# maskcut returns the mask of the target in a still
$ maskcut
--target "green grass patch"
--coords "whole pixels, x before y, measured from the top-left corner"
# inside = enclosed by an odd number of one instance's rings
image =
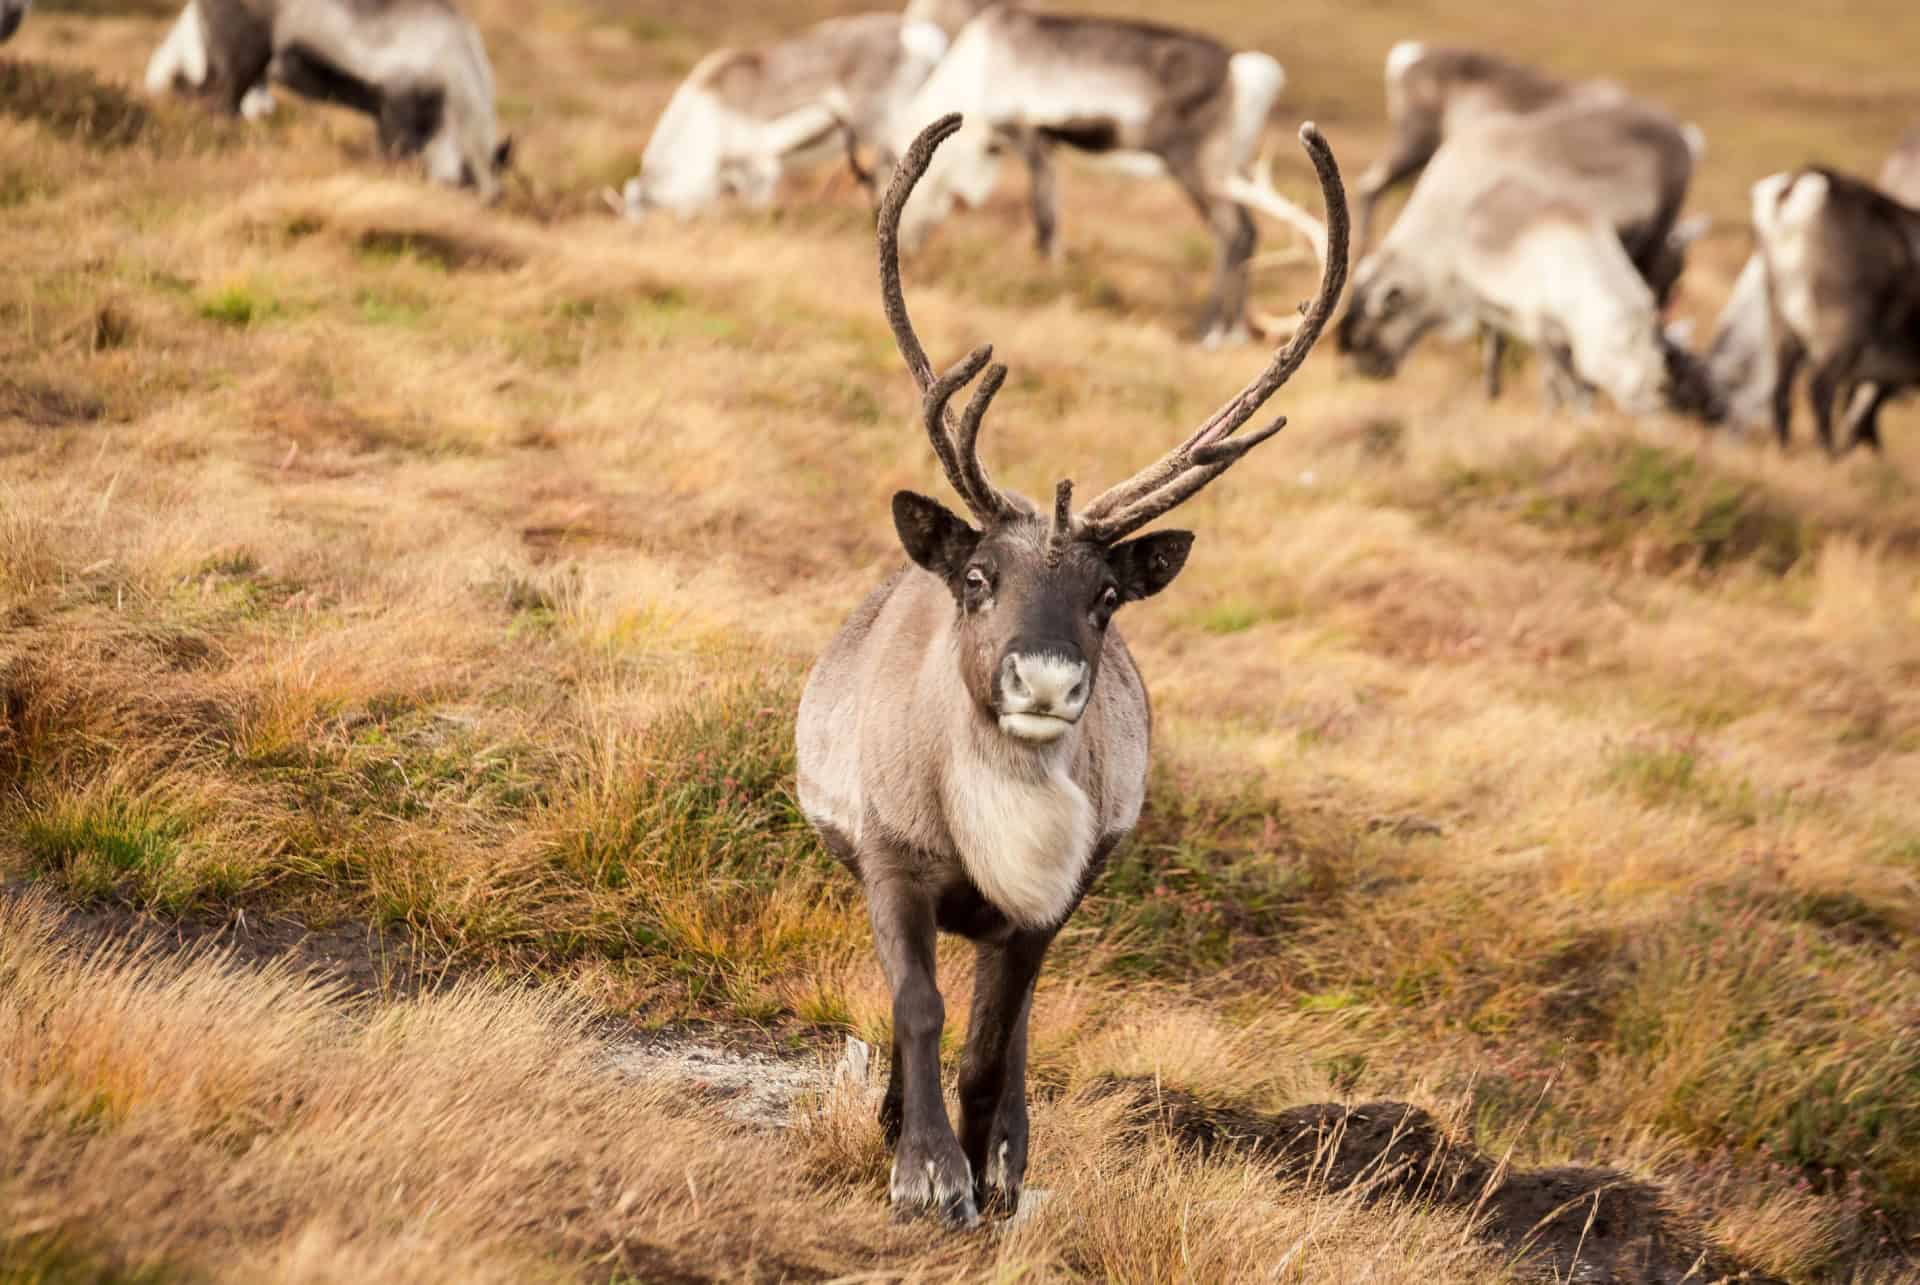
[[[1113,857],[1066,931],[1068,939],[1081,932],[1096,938],[1115,973],[1192,981],[1245,958],[1267,954],[1285,939],[1287,929],[1304,904],[1324,900],[1335,893],[1360,839],[1334,826],[1320,833],[1287,814],[1253,780],[1199,789],[1166,768],[1155,772],[1138,829]]]
[[[1535,524],[1572,533],[1589,552],[1627,552],[1656,569],[1715,569],[1739,562],[1779,576],[1794,568],[1811,550],[1817,537],[1785,503],[1757,484],[1716,475],[1691,454],[1642,443],[1618,440],[1589,443],[1572,452],[1540,481],[1543,493],[1529,504],[1524,515]]]
[[[353,296],[353,307],[360,321],[370,325],[411,329],[417,328],[426,320],[432,309],[432,301],[420,293],[401,289],[363,287]]]
[[[1696,807],[1738,826],[1756,825],[1763,813],[1763,801],[1751,782],[1730,777],[1714,766],[1695,742],[1689,741],[1662,744],[1635,742],[1618,748],[1607,770],[1608,781],[1654,807]]]
[[[225,326],[244,328],[266,320],[281,311],[278,302],[254,283],[236,283],[221,288],[201,298],[196,307],[201,317]]]
[[[113,898],[162,907],[178,912],[232,898],[245,887],[246,877],[236,864],[192,851],[193,817],[154,798],[134,796],[109,787],[96,787],[81,793],[57,794],[42,805],[28,809],[17,833],[31,869],[57,880],[68,894],[83,903]]]

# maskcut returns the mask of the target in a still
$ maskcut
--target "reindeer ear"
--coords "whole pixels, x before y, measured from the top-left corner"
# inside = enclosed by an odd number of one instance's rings
[[[919,566],[948,581],[960,573],[981,537],[964,521],[932,498],[904,490],[894,494],[892,505],[896,530],[910,558]]]
[[[1153,596],[1170,584],[1183,568],[1194,540],[1193,532],[1165,529],[1113,547],[1108,552],[1108,561],[1118,583],[1124,601],[1135,601]]]

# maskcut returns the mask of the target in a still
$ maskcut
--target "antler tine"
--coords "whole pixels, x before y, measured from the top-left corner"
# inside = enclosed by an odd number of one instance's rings
[[[1008,375],[1008,367],[997,363],[987,369],[984,377],[974,391],[962,415],[957,438],[957,457],[966,481],[966,487],[983,501],[996,506],[995,512],[1004,514],[1014,507],[992,483],[979,456],[977,447],[979,434],[985,415]]]
[[[1223,459],[1216,449],[1242,427],[1295,373],[1329,321],[1345,285],[1348,262],[1349,221],[1342,180],[1331,150],[1316,127],[1311,122],[1302,125],[1298,135],[1316,170],[1327,212],[1327,247],[1320,286],[1297,331],[1254,379],[1181,443],[1149,467],[1098,496],[1081,514],[1082,531],[1090,538],[1111,543],[1184,501],[1260,442],[1278,432],[1279,423],[1236,445],[1241,448]]]
[[[1255,447],[1273,436],[1286,426],[1287,420],[1283,415],[1266,427],[1246,437],[1217,442],[1195,450],[1193,458],[1194,466],[1178,476],[1165,486],[1145,496],[1104,520],[1105,527],[1116,530],[1122,535],[1145,525],[1190,498]]]
[[[1048,560],[1056,563],[1073,538],[1075,527],[1071,510],[1071,501],[1073,486],[1071,480],[1064,479],[1057,483],[1053,517],[1048,539]]]
[[[951,486],[979,516],[984,518],[966,461],[972,452],[971,443],[964,446],[956,441],[947,407],[957,391],[970,383],[991,358],[992,345],[982,345],[955,364],[928,389],[923,399],[923,416],[932,445]],[[979,401],[979,389],[972,400]]]
[[[947,407],[954,393],[974,378],[991,354],[990,345],[976,350],[937,381],[905,305],[899,262],[899,224],[903,209],[919,179],[923,177],[938,146],[961,127],[961,114],[951,112],[922,129],[896,168],[878,210],[877,235],[883,308],[900,352],[922,395],[924,417],[931,442],[951,485],[982,523],[1023,510],[1013,499],[993,486],[977,456],[977,442],[980,420],[1007,373],[1005,366],[993,366],[973,395],[960,425],[956,425]]]

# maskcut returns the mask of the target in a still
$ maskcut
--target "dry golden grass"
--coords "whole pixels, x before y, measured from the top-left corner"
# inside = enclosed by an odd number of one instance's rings
[[[875,297],[869,222],[854,192],[797,181],[784,211],[633,228],[605,217],[594,192],[625,177],[676,77],[716,40],[765,36],[830,6],[517,7],[474,0],[531,179],[490,212],[377,163],[365,122],[295,103],[262,131],[159,103],[129,142],[14,103],[0,118],[0,195],[10,271],[0,283],[0,875],[93,907],[137,907],[185,930],[278,916],[392,933],[435,961],[536,985],[365,1008],[280,971],[30,954],[38,981],[0,989],[9,1021],[58,1020],[71,1037],[6,1066],[44,1177],[0,1186],[8,1210],[56,1209],[74,1262],[290,1277],[596,1275],[637,1274],[805,1271],[1213,1279],[1287,1265],[1301,1279],[1488,1279],[1455,1214],[1286,1193],[1237,1163],[1114,1150],[1085,1086],[1129,1074],[1254,1108],[1390,1094],[1430,1107],[1517,1164],[1612,1163],[1659,1182],[1736,1257],[1793,1279],[1866,1279],[1912,1269],[1920,1220],[1920,490],[1920,418],[1890,413],[1886,459],[1777,452],[1673,423],[1548,417],[1525,379],[1496,407],[1479,400],[1472,357],[1436,346],[1390,386],[1355,382],[1322,354],[1280,399],[1295,425],[1182,514],[1201,536],[1183,581],[1125,621],[1159,715],[1155,794],[1142,834],[1065,932],[1035,1010],[1036,1184],[1068,1193],[1005,1246],[887,1228],[877,1133],[850,1108],[791,1142],[748,1137],[597,1073],[585,1016],[757,1023],[807,1047],[837,1029],[884,1041],[887,1007],[852,884],[813,844],[789,801],[791,704],[807,659],[896,556],[884,496],[936,476]],[[1609,71],[1702,122],[1712,143],[1700,201],[1726,224],[1701,250],[1681,308],[1708,319],[1742,257],[1745,185],[1813,155],[1865,170],[1919,108],[1901,52],[1920,40],[1920,10],[1629,5],[1553,17],[1474,4],[1425,15],[1322,3],[1254,11],[1207,0],[1186,16],[1287,62],[1286,114],[1319,118],[1353,173],[1382,141],[1379,60],[1395,38],[1477,39],[1578,72]],[[1065,264],[1048,268],[1027,251],[1018,180],[908,267],[917,319],[936,354],[991,338],[1015,368],[986,451],[1013,486],[1120,477],[1241,382],[1257,353],[1196,353],[1180,336],[1203,290],[1204,236],[1174,191],[1070,169]],[[42,0],[7,57],[134,85],[164,14],[96,16]],[[413,1113],[474,1128],[372,1150],[409,1174],[399,1215],[347,1145]],[[521,1206],[495,1198],[526,1156],[559,1158]],[[951,1012],[965,1009],[966,952],[942,958]],[[1305,279],[1272,274],[1262,297],[1284,308]],[[441,1118],[433,1095],[458,1082],[478,1096]],[[529,1089],[527,1057],[571,1068]],[[679,1203],[691,1161],[703,1210]]]

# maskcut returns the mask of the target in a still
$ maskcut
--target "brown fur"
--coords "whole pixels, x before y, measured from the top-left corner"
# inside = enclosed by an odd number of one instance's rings
[[[1775,430],[1783,445],[1789,440],[1792,386],[1803,363],[1810,371],[1808,393],[1821,443],[1832,453],[1862,441],[1878,449],[1877,414],[1887,399],[1920,382],[1920,214],[1863,181],[1829,170],[1814,168],[1788,175],[1770,198],[1756,197],[1756,227],[1766,272],[1776,352],[1774,395]],[[1796,185],[1813,175],[1825,180],[1827,193],[1809,219],[1797,224],[1790,217]],[[1846,410],[1841,437],[1836,441],[1833,422],[1836,407]]]

